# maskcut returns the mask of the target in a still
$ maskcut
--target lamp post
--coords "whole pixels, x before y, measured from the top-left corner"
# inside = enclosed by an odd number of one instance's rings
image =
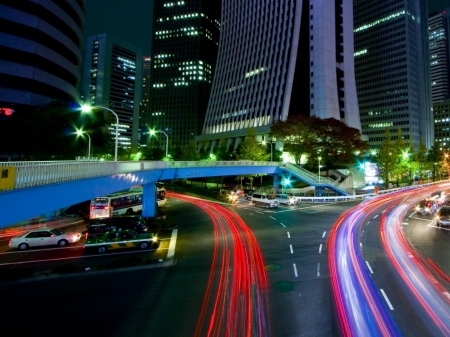
[[[168,136],[164,131],[158,130],[154,131],[156,130],[150,130],[150,134],[153,135],[154,135],[159,132],[159,133],[163,133],[166,137],[166,157],[168,161]]]
[[[112,110],[108,108],[101,106],[95,106],[83,105],[81,108],[82,112],[91,112],[93,108],[98,108],[107,110],[113,114],[116,118],[115,140],[115,157],[114,161],[118,162],[117,161],[118,151],[118,131],[119,119],[117,114]]]
[[[321,176],[320,173],[321,165],[320,164],[321,158],[319,155],[318,159],[319,163],[319,182],[320,184],[320,180]]]
[[[86,134],[88,137],[88,159],[90,159],[91,149],[91,138],[87,132],[83,132],[82,130],[77,130],[77,132],[76,132],[78,136],[83,136],[81,135]]]
[[[273,161],[272,157],[273,159],[272,143],[273,142],[270,142],[262,141],[263,146],[264,145],[268,144],[270,145],[271,155],[270,160],[271,162]]]

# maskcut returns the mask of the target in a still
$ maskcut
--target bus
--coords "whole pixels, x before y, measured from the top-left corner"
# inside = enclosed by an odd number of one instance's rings
[[[126,191],[123,191],[108,195],[91,199],[90,208],[90,219],[102,217],[109,217],[134,214],[134,213],[142,211],[142,199],[143,195],[142,186],[135,186]],[[156,192],[156,207],[160,207],[166,204],[167,201],[164,187],[157,187]]]

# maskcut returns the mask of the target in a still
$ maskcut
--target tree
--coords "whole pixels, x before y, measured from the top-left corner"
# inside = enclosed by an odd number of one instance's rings
[[[421,138],[416,156],[416,160],[418,165],[418,170],[419,178],[422,179],[423,174],[427,167],[427,149],[422,136]]]
[[[428,169],[432,169],[433,173],[433,181],[435,181],[436,175],[438,174],[436,173],[440,171],[440,164],[442,157],[442,152],[440,149],[439,143],[435,140],[433,145],[430,149],[427,154]]]
[[[200,155],[197,151],[197,145],[195,141],[193,140],[189,140],[185,145],[181,154],[180,160],[185,161],[196,161],[200,160]]]
[[[392,177],[391,174],[395,167],[397,159],[393,151],[394,145],[391,138],[391,134],[389,128],[386,128],[383,141],[380,147],[379,158],[379,168],[381,177],[385,184],[385,187],[388,187]]]
[[[286,121],[278,121],[271,126],[270,137],[284,142],[284,149],[292,155],[296,163],[300,164],[301,157],[304,155],[311,155],[317,146],[317,135],[315,129],[314,123],[316,119],[301,115],[296,115],[292,116],[289,116]]]
[[[398,188],[401,177],[408,172],[408,162],[405,157],[407,157],[407,150],[406,143],[403,138],[401,128],[397,128],[397,135],[396,140],[393,144],[392,153],[395,158],[395,164],[392,171],[392,175],[396,182]]]
[[[270,154],[267,154],[264,148],[256,141],[255,136],[255,132],[253,128],[250,128],[248,131],[249,134],[239,146],[239,153],[238,158],[239,160],[262,161],[266,161],[270,160]]]

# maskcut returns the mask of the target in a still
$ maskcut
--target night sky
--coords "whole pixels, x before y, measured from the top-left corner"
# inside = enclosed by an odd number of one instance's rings
[[[130,1],[122,0],[86,0],[85,42],[87,36],[104,33],[109,33],[116,37],[129,42],[142,48],[144,55],[149,55],[150,51],[152,28],[152,16],[153,0],[134,0]],[[450,0],[428,0],[429,6],[429,12],[435,11],[446,6],[450,7]]]

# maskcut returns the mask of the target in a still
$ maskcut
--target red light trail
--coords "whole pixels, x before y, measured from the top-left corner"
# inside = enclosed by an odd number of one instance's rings
[[[268,281],[263,257],[258,243],[253,233],[243,220],[236,214],[227,208],[218,204],[171,192],[167,192],[168,196],[190,203],[202,208],[211,218],[214,228],[214,250],[210,273],[194,336],[196,337],[204,334],[209,337],[223,336],[230,337],[240,336],[244,337],[259,336],[270,336],[268,289]]]

